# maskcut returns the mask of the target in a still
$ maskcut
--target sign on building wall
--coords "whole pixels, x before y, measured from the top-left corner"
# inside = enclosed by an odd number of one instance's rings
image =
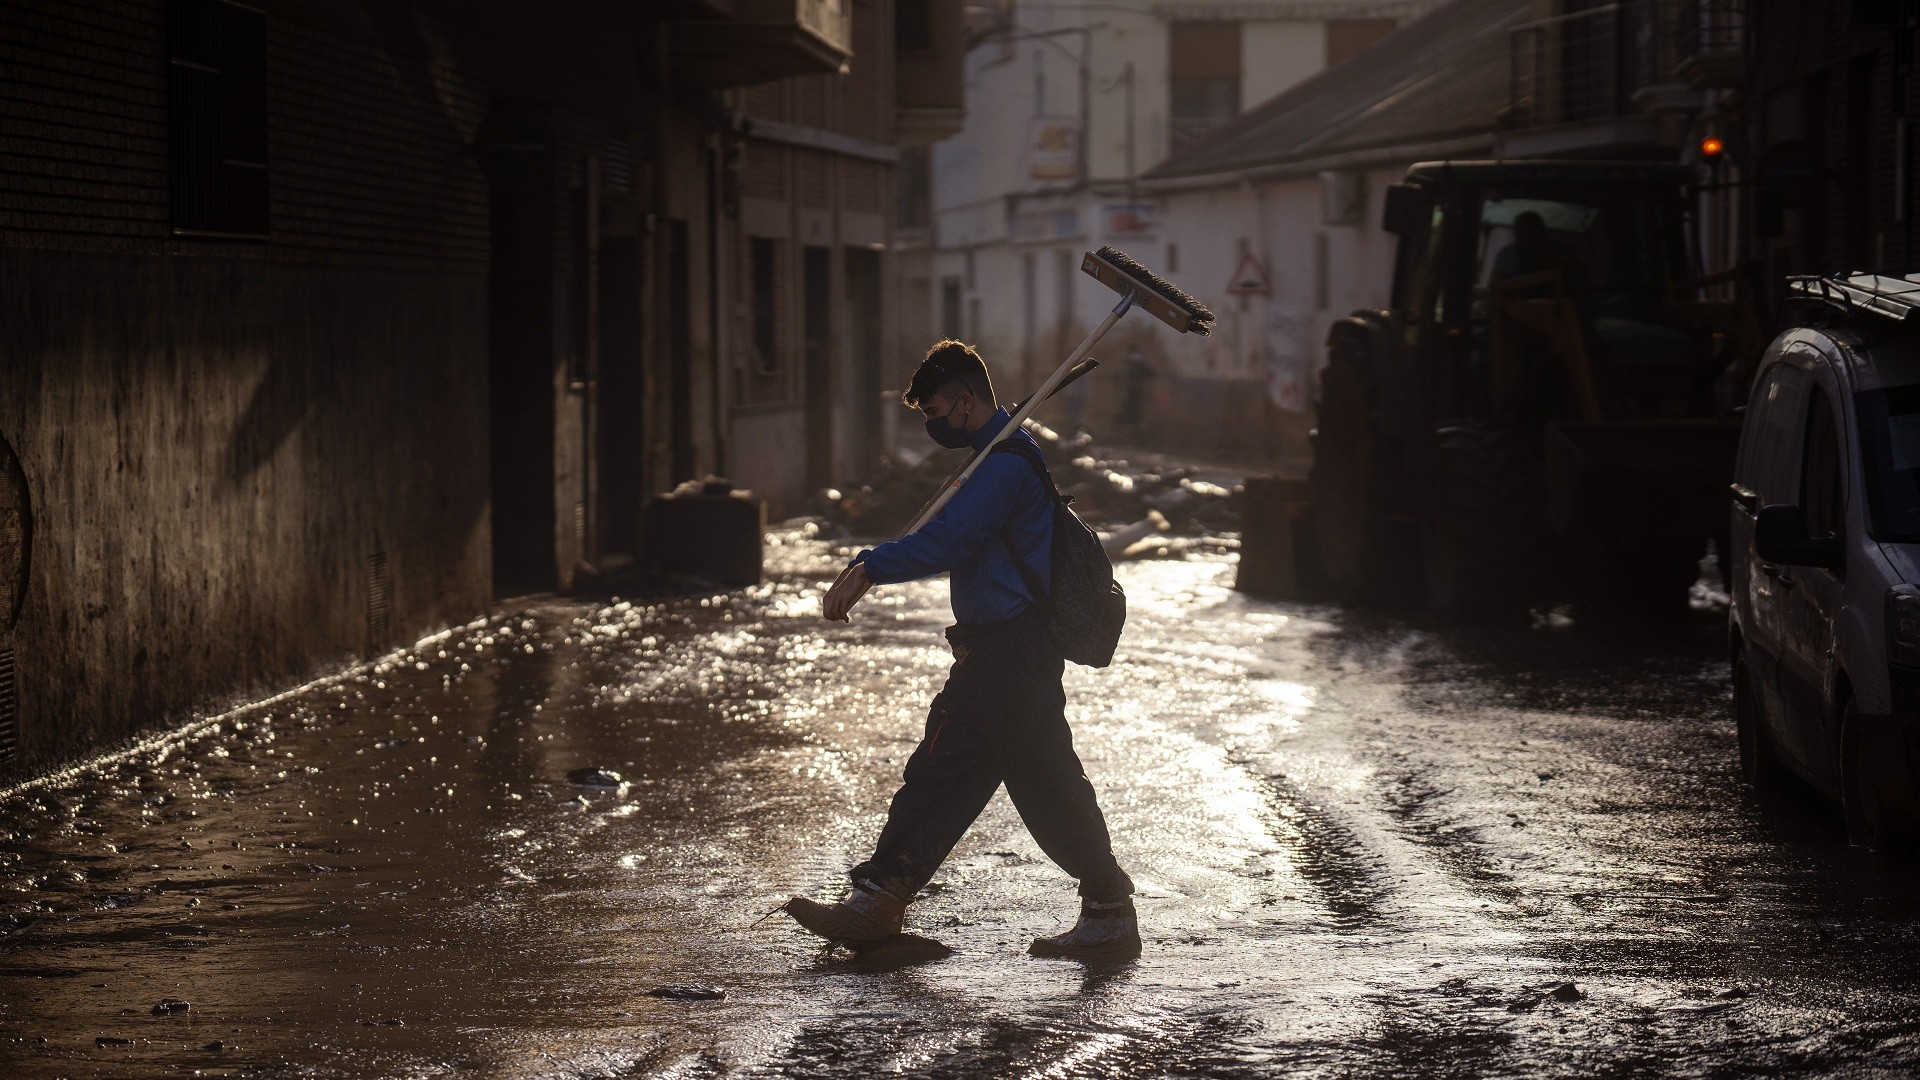
[[[1105,235],[1112,237],[1149,237],[1159,228],[1163,207],[1157,200],[1107,204],[1103,207],[1104,227]]]
[[[1074,207],[1062,208],[1018,211],[1013,214],[1009,226],[1010,238],[1016,241],[1055,240],[1081,236],[1079,211]]]
[[[1225,291],[1230,295],[1239,296],[1271,296],[1271,285],[1265,268],[1251,252],[1245,252],[1242,257]]]
[[[1072,117],[1034,117],[1030,123],[1029,150],[1030,176],[1035,179],[1076,179],[1078,175],[1078,124]]]

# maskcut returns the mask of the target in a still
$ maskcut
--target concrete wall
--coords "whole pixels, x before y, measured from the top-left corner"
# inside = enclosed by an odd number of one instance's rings
[[[602,163],[603,191],[634,197],[638,22],[615,6],[570,0],[536,15],[516,5],[375,5],[265,1],[270,227],[264,240],[188,238],[172,230],[165,0],[0,3],[8,139],[0,148],[0,430],[24,470],[34,527],[20,622],[0,638],[17,674],[17,690],[0,687],[0,726],[17,725],[18,753],[0,759],[0,777],[15,776],[225,702],[269,691],[483,613],[492,597],[489,368],[496,199],[475,149],[483,120],[499,102],[536,101],[554,117],[553,181],[542,188],[535,275],[549,322],[531,330],[553,446],[540,492],[555,508],[551,556],[562,583],[580,556],[585,404],[571,376],[581,352],[581,168],[591,153]]]
[[[33,574],[12,643],[19,688],[20,756],[7,771],[69,755],[199,705],[283,687],[322,667],[403,643],[483,610],[490,595],[484,387],[484,278],[404,271],[103,253],[13,250],[0,260],[0,428],[19,454],[33,496]],[[384,626],[372,616],[375,553],[383,554],[390,588]]]
[[[805,415],[795,406],[779,406],[769,409],[735,409],[732,422],[736,445],[753,451],[741,455],[730,479],[737,485],[769,499],[775,514],[792,514],[803,510],[806,485]]]
[[[1130,313],[1095,351],[1105,366],[1082,389],[1081,420],[1101,437],[1193,445],[1196,437],[1213,449],[1240,442],[1257,445],[1248,422],[1220,425],[1218,409],[1244,401],[1257,417],[1258,389],[1264,385],[1263,308],[1248,307],[1222,293],[1235,267],[1239,240],[1261,241],[1257,202],[1242,195],[1236,197],[1168,199],[1162,229],[1154,236],[1114,235],[1103,230],[1103,216],[1082,204],[1063,211],[1081,226],[1075,232],[1046,241],[985,243],[973,249],[974,286],[970,293],[984,315],[969,331],[990,364],[1003,397],[1022,397],[1062,360],[1113,305],[1118,297],[1078,270],[1080,252],[1108,243],[1118,246],[1215,308],[1222,322],[1211,338],[1181,335],[1143,313]],[[1155,371],[1146,394],[1153,422],[1140,431],[1120,432],[1118,418],[1127,378],[1122,360],[1137,350]],[[966,252],[942,252],[938,273],[965,278]],[[1224,389],[1205,385],[1208,381],[1251,381],[1251,385]],[[1066,397],[1042,414],[1065,420]],[[1288,242],[1296,242],[1289,229],[1281,229]]]
[[[385,649],[481,611],[490,597],[486,394],[486,186],[468,150],[486,95],[455,67],[435,67],[399,25],[269,15],[267,22],[271,238],[264,242],[177,239],[170,230],[164,3],[129,4],[8,5],[9,135],[0,164],[0,431],[21,459],[35,524],[21,620],[0,646],[12,650],[17,686],[17,752],[0,766],[10,776],[220,701],[284,686],[327,666]],[[380,123],[368,123],[368,102],[380,101]]]
[[[1323,218],[1321,180],[1313,172],[1280,180],[1171,192],[1166,197],[1169,232],[1181,235],[1182,284],[1219,314],[1219,328],[1199,347],[1186,350],[1169,364],[1177,374],[1188,377],[1259,378],[1264,372],[1266,310],[1273,306],[1304,318],[1317,329],[1308,339],[1317,351],[1327,325],[1359,307],[1385,307],[1389,299],[1396,238],[1380,228],[1379,211],[1386,185],[1404,177],[1404,164],[1364,170],[1365,200],[1356,220],[1348,224],[1326,224]],[[1251,254],[1265,270],[1272,287],[1268,297],[1230,295],[1227,290],[1244,253]],[[1324,238],[1326,256],[1324,298],[1317,258],[1317,238]]]
[[[1276,342],[1275,315],[1317,372],[1324,364],[1326,328],[1355,309],[1388,306],[1396,240],[1378,226],[1385,186],[1403,177],[1406,163],[1364,170],[1362,183],[1366,196],[1356,219],[1344,225],[1324,222],[1321,179],[1314,172],[1278,180],[1165,193],[1165,235],[1178,237],[1178,282],[1217,313],[1219,321],[1210,338],[1183,338],[1157,325],[1139,343],[1158,375],[1151,400],[1154,433],[1176,443],[1196,448],[1238,449],[1286,459],[1304,459],[1311,412],[1284,413],[1267,402],[1268,367]],[[1245,253],[1257,260],[1271,284],[1270,296],[1235,296],[1226,291]],[[1156,255],[1166,265],[1165,244]]]
[[[1241,101],[1248,107],[1264,102],[1320,70],[1327,60],[1327,31],[1325,21],[1289,20],[1248,22],[1242,27]]]
[[[34,529],[20,622],[0,632],[0,779],[239,698],[251,697],[482,613],[498,588],[572,588],[580,568],[619,567],[635,538],[608,524],[648,492],[708,471],[728,471],[792,509],[804,500],[804,436],[827,429],[835,468],[849,468],[871,449],[881,355],[866,328],[887,325],[892,301],[881,272],[877,297],[849,283],[890,240],[894,123],[891,4],[855,4],[853,72],[787,79],[754,101],[779,111],[787,132],[742,147],[727,107],[748,107],[751,91],[709,90],[716,69],[676,68],[658,7],[589,0],[357,3],[257,0],[265,11],[270,219],[265,237],[197,239],[174,232],[168,130],[167,0],[0,0],[0,104],[9,120],[0,149],[0,432],[24,472]],[[803,417],[789,368],[767,394],[742,379],[745,215],[764,144],[779,148],[777,211],[794,240],[832,249],[832,405]],[[496,572],[502,523],[524,525],[520,578]],[[8,557],[13,478],[0,474],[0,563]]]
[[[775,517],[807,510],[815,489],[854,482],[872,474],[881,451],[882,410],[877,389],[899,384],[892,358],[896,273],[888,266],[894,217],[897,105],[891,4],[860,4],[853,7],[854,59],[846,76],[805,76],[752,87],[735,93],[734,104],[760,125],[741,148],[738,213],[727,220],[724,252],[734,268],[722,355],[726,357],[730,478],[768,500]],[[769,366],[754,348],[749,246],[753,238],[778,241],[776,347]],[[809,318],[824,321],[826,345],[826,379],[809,402],[806,337]],[[881,251],[877,303],[852,295],[853,251]],[[826,281],[807,281],[807,248],[827,251]],[[824,297],[825,310],[809,310],[809,289]],[[809,443],[824,449],[809,465]]]

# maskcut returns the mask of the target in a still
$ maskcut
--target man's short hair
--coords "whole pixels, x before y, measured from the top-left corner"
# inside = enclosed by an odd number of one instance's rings
[[[909,407],[918,407],[936,394],[952,401],[963,389],[991,406],[997,404],[984,360],[973,347],[960,341],[948,339],[938,342],[930,348],[914,373],[900,400]]]

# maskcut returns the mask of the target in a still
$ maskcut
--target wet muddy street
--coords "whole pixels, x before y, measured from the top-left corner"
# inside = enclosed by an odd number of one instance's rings
[[[1069,714],[1126,866],[1141,886],[1142,959],[1110,971],[1024,956],[1027,941],[1071,922],[1075,896],[999,796],[908,919],[953,954],[917,965],[827,955],[774,908],[795,891],[830,899],[872,840],[944,668],[945,582],[879,590],[844,627],[818,620],[819,599],[838,562],[826,544],[789,531],[770,552],[771,583],[754,590],[640,606],[546,601],[224,719],[115,763],[0,797],[0,1074],[11,1077],[224,1075],[387,1076],[872,1075],[876,1074],[1417,1076],[1906,1074],[1920,1065],[1920,876],[1845,846],[1837,817],[1811,801],[1759,807],[1738,791],[1719,615],[1650,625],[1466,632],[1234,594],[1225,550],[1122,565],[1133,617],[1115,668],[1068,671]],[[655,995],[688,984],[724,991],[717,1000]],[[618,774],[619,785],[570,783],[578,768]]]

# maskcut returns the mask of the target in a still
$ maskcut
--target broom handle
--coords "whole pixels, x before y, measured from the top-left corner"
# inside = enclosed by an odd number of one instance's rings
[[[940,494],[902,533],[903,537],[919,530],[938,513],[973,474],[996,445],[1019,431],[1034,410],[1045,401],[1076,364],[1087,355],[1126,312],[1133,298],[1130,294],[1096,327],[1069,358],[1060,365],[990,441],[946,487]]]
[[[973,474],[996,445],[1019,430],[1030,415],[1054,390],[1133,305],[1133,293],[1130,289],[1120,302],[1080,345],[1027,400],[986,446],[980,449],[968,464],[913,521],[899,536],[903,538],[919,530],[946,505],[957,491]],[[849,566],[836,579],[835,586],[853,569]],[[867,587],[863,587],[855,596],[853,603],[863,596]]]

